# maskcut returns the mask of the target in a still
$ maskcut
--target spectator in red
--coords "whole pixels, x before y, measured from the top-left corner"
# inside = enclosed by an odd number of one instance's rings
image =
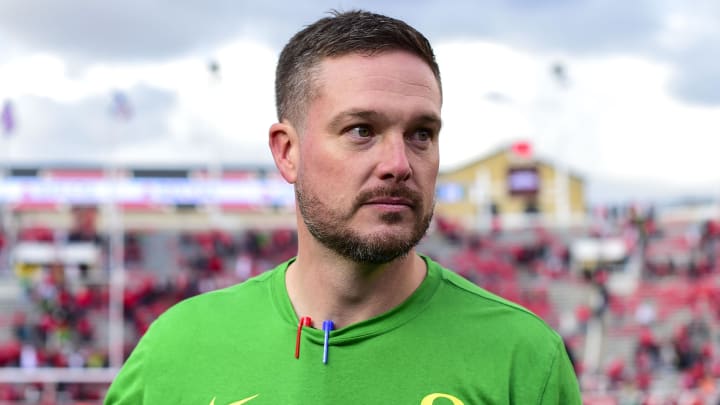
[[[661,348],[651,330],[647,328],[643,328],[640,333],[635,352],[636,369],[647,370],[651,370],[657,368],[661,362]]]
[[[610,362],[606,369],[606,375],[612,389],[618,389],[624,381],[625,377],[625,361],[621,358],[616,358]]]
[[[575,312],[578,323],[579,329],[582,334],[585,334],[587,331],[587,326],[589,321],[592,316],[592,312],[588,305],[580,304],[582,305],[577,306]]]
[[[102,246],[103,240],[97,230],[97,208],[92,206],[78,206],[73,208],[72,212],[73,216],[73,226],[68,236],[68,242],[92,242]]]
[[[686,326],[681,326],[676,331],[673,340],[673,346],[675,354],[675,365],[677,369],[681,371],[689,369],[695,362],[697,356],[693,352],[690,337]]]

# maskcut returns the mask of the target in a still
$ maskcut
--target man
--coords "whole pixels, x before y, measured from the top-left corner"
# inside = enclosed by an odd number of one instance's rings
[[[295,186],[297,206],[298,256],[245,283],[183,301],[161,316],[142,339],[111,387],[105,403],[281,404],[580,404],[577,382],[561,339],[541,320],[525,310],[487,292],[414,251],[431,221],[439,162],[438,135],[440,130],[442,97],[439,71],[429,41],[404,22],[367,12],[355,11],[325,17],[296,34],[281,52],[276,79],[278,121],[269,130],[269,146],[282,177]]]

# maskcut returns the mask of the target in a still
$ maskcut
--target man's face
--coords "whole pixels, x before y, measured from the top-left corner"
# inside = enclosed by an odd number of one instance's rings
[[[298,207],[308,230],[318,241],[343,256],[361,263],[385,263],[408,253],[424,235],[430,222],[434,205],[435,184],[439,163],[438,135],[440,130],[441,95],[438,84],[430,68],[420,58],[405,52],[391,51],[372,56],[353,54],[324,60],[317,75],[318,95],[308,106],[304,129],[300,131],[300,150],[296,184]]]

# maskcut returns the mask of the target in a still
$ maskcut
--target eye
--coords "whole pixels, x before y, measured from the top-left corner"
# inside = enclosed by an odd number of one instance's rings
[[[372,131],[370,127],[365,125],[357,125],[350,128],[345,132],[354,137],[363,139],[371,137],[373,135]]]
[[[425,128],[421,128],[416,130],[411,134],[411,138],[414,142],[423,143],[427,143],[431,141],[434,137],[434,133],[432,130]]]

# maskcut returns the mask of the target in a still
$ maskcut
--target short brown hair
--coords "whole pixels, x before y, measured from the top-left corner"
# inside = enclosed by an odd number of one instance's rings
[[[316,68],[322,59],[354,53],[360,53],[371,55],[390,50],[400,50],[407,51],[419,57],[429,65],[441,89],[440,73],[433,50],[427,38],[405,22],[386,16],[360,10],[344,12],[332,11],[331,16],[323,18],[308,26],[294,35],[285,46],[280,55],[276,71],[276,104],[278,120],[287,119],[297,125],[303,122],[303,116],[309,101],[316,95],[314,83]]]

